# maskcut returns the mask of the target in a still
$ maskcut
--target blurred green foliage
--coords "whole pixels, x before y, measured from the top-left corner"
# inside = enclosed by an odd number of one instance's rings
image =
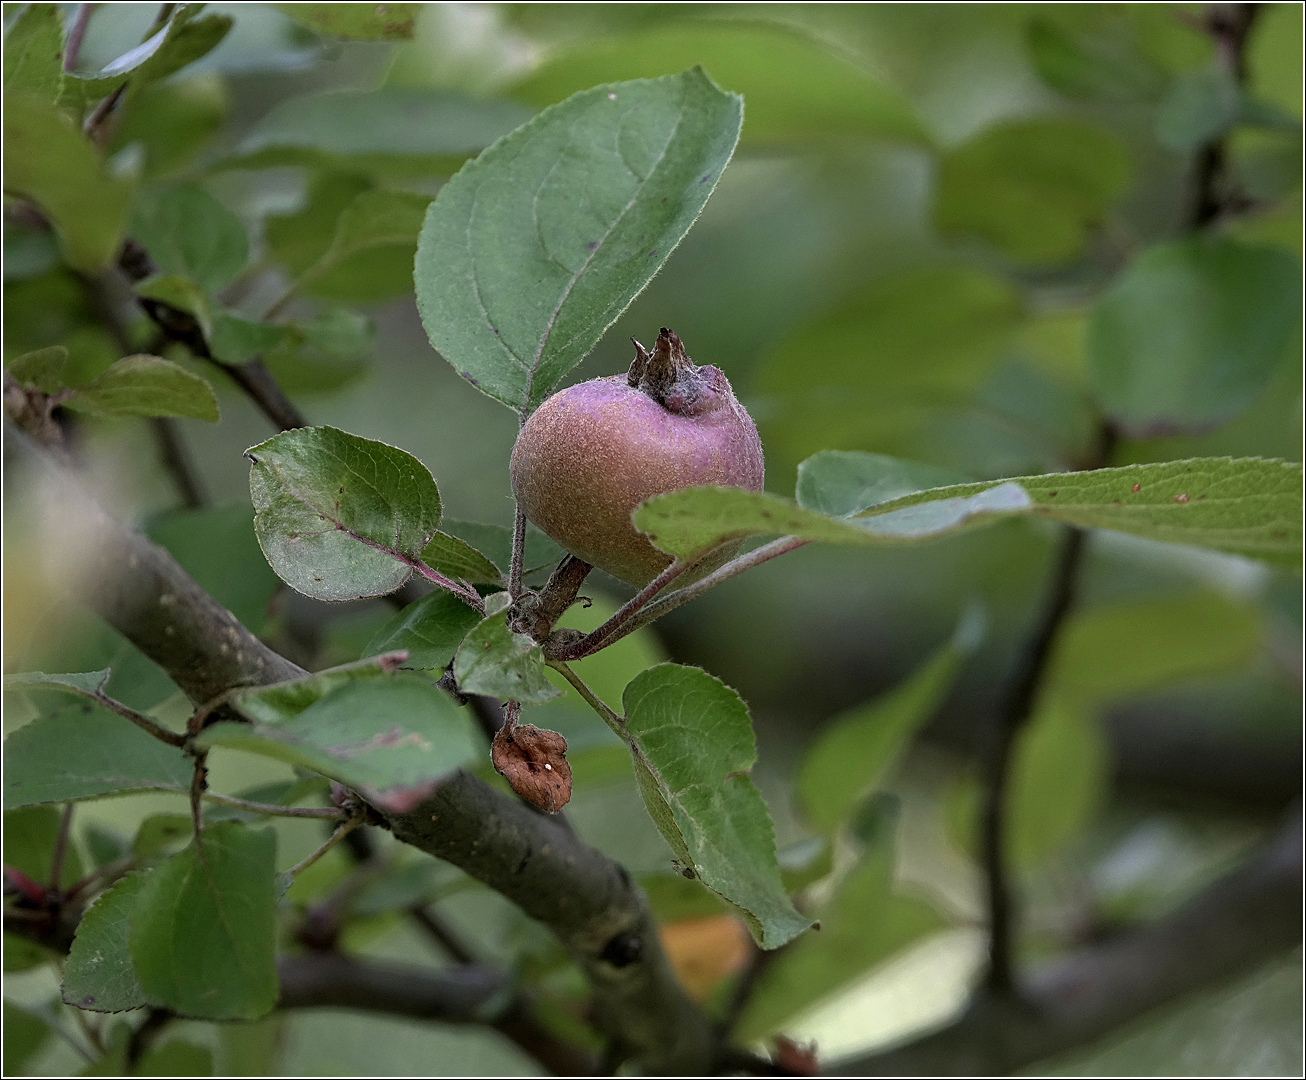
[[[1218,455],[1300,458],[1301,6],[1263,4],[1246,47],[1246,84],[1231,83],[1188,5],[452,5],[259,5],[186,5],[164,26],[154,4],[101,5],[68,73],[56,56],[69,5],[5,6],[5,362],[57,345],[68,351],[58,379],[83,387],[125,354],[83,278],[108,267],[125,235],[143,245],[159,275],[136,288],[195,313],[229,364],[260,356],[313,421],[406,448],[438,478],[448,529],[504,566],[512,417],[468,386],[430,349],[414,311],[411,264],[426,205],[459,166],[545,107],[601,82],[678,73],[696,64],[746,101],[740,146],[695,229],[570,379],[625,370],[630,337],[673,326],[697,362],[720,365],[759,423],[768,456],[768,490],[789,496],[801,461],[826,448],[912,458],[952,483],[1073,469],[1089,458],[1099,409],[1124,425],[1116,464]],[[758,783],[774,817],[781,857],[815,828],[831,836],[812,881],[787,885],[828,927],[801,940],[763,984],[745,1023],[759,1035],[806,1015],[936,927],[974,915],[974,886],[957,883],[976,800],[964,757],[1041,591],[1051,533],[1038,521],[1018,521],[908,550],[803,551],[748,574],[577,668],[611,706],[637,672],[666,657],[709,667],[750,702],[759,737]],[[1199,784],[1171,810],[1162,791],[1132,788],[1121,714],[1215,732],[1231,761],[1253,743],[1296,761],[1300,689],[1281,659],[1300,654],[1299,574],[1099,532],[1045,700],[1016,751],[1012,837],[1043,950],[1075,946],[1081,930],[1049,880],[1096,914],[1147,913],[1182,901],[1265,828],[1254,791],[1213,806]],[[214,366],[172,345],[166,358],[215,387],[222,422],[176,421],[212,506],[182,511],[144,420],[77,415],[75,445],[116,509],[144,525],[211,594],[278,649],[313,669],[358,657],[395,616],[375,600],[329,607],[289,594],[271,574],[253,533],[243,450],[269,437],[267,422]],[[529,1073],[533,1064],[492,1035],[368,1017],[308,1014],[238,1025],[192,1025],[153,1052],[158,1071]],[[1299,1070],[1299,957],[1051,1067],[1066,1075]],[[17,493],[6,501],[6,670],[113,671],[109,692],[169,724],[186,717],[164,673],[96,618],[52,598],[35,503]],[[353,944],[371,955],[438,961],[395,914],[418,896],[568,1009],[584,995],[561,957],[524,917],[451,868],[401,855],[356,905]],[[669,875],[671,852],[642,812],[625,748],[559,683],[563,694],[526,712],[572,741],[577,831],[649,881],[655,908],[666,921],[721,910],[695,883]],[[41,1017],[57,1018],[49,966],[8,942],[4,1069],[63,1074],[83,1064]],[[130,848],[151,852],[185,808],[182,795],[135,795],[79,808],[63,880]],[[6,861],[40,883],[48,876],[58,810],[32,806],[5,814]],[[1195,157],[1209,139],[1224,138],[1232,212],[1192,239]],[[869,748],[859,776],[825,779],[845,733],[871,721],[896,727],[893,746]],[[218,749],[211,764],[227,791],[295,779],[289,767]],[[989,633],[967,660],[928,660],[973,602],[983,603]],[[349,870],[343,857],[319,862],[288,896],[295,912],[329,893]],[[590,630],[612,611],[621,586],[600,578],[567,623]],[[277,822],[279,867],[319,846],[312,823]],[[153,329],[131,301],[112,297],[133,353],[153,350]],[[79,134],[94,104],[123,88],[103,142]],[[858,802],[877,769],[903,809]],[[10,694],[6,732],[37,714],[31,702]],[[825,786],[839,804],[810,815],[807,802]],[[1185,841],[1150,842],[1180,815]],[[126,1030],[105,1028],[109,1070]]]

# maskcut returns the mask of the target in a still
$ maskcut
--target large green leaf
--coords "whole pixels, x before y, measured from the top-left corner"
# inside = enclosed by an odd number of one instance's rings
[[[151,180],[177,173],[193,161],[222,127],[228,112],[228,100],[224,82],[215,72],[207,75],[145,86],[124,108],[111,133],[107,149],[111,156],[133,145],[143,151],[142,179]]]
[[[62,802],[148,790],[185,792],[189,789],[193,765],[178,749],[158,741],[123,717],[89,704],[77,703],[44,713],[5,739],[4,808]]]
[[[944,926],[944,921],[933,909],[915,898],[893,895],[894,830],[885,823],[859,861],[839,883],[833,898],[820,914],[820,930],[797,941],[766,967],[740,1021],[740,1035],[753,1040],[774,1031],[783,1021],[823,999],[834,996],[868,970],[913,941]]]
[[[236,703],[241,712],[255,721],[266,723],[275,723],[293,718],[334,690],[355,680],[375,678],[394,670],[398,657],[379,656],[321,671],[304,677],[245,691],[239,695]]]
[[[492,585],[507,588],[507,579],[493,561],[466,541],[452,534],[441,531],[436,533],[422,553],[422,559],[429,566],[448,577],[472,584]]]
[[[228,283],[243,268],[248,257],[248,238],[242,221],[205,190],[194,186],[181,185],[167,188],[140,199],[132,217],[132,237],[144,246],[161,273],[187,276],[210,292]]]
[[[506,578],[510,565],[512,541],[512,531],[509,527],[446,518],[442,523],[443,531],[468,544],[488,558]],[[558,562],[566,554],[560,547],[528,522],[525,549],[525,566],[528,573]]]
[[[953,471],[922,463],[872,453],[832,451],[819,452],[799,465],[795,495],[797,503],[803,508],[836,517],[849,516],[913,493],[963,482],[966,478]]]
[[[421,5],[416,3],[392,3],[378,4],[356,3],[274,3],[273,7],[301,24],[324,34],[353,40],[380,41],[400,40],[412,37],[415,18]]]
[[[759,943],[769,950],[785,944],[811,925],[811,921],[795,910],[782,885],[769,810],[748,773],[757,758],[748,708],[734,691],[702,670],[668,663],[657,665],[634,678],[624,692],[625,729],[642,798],[655,823],[680,861],[711,889],[737,907]]]
[[[273,1009],[279,993],[275,965],[275,834],[270,830],[255,830],[232,821],[206,827],[201,836],[202,852],[193,844],[154,870],[143,884],[131,921],[130,950],[136,976],[148,1002],[189,1017],[217,1020],[256,1019]]]
[[[1122,102],[1151,99],[1159,94],[1164,84],[1164,76],[1142,53],[1121,27],[1103,27],[1098,33],[1083,27],[1063,26],[1054,21],[1055,12],[1048,12],[1050,17],[1033,19],[1027,28],[1026,41],[1035,70],[1046,83],[1069,97],[1093,101]]]
[[[150,871],[146,870],[128,874],[99,896],[81,918],[63,973],[63,1000],[82,1009],[99,1012],[118,1012],[145,1006],[147,999],[136,977],[129,946],[132,916]]]
[[[119,248],[132,185],[107,173],[97,150],[68,117],[53,107],[20,94],[4,94],[4,124],[5,190],[31,199],[53,225],[64,260],[77,271],[97,272],[110,262]]]
[[[645,501],[631,515],[637,527],[672,555],[687,557],[729,539],[753,535],[792,534],[806,540],[837,544],[901,543],[924,539],[996,517],[1025,514],[1082,526],[1117,530],[1152,539],[1205,546],[1289,566],[1301,564],[1302,469],[1299,464],[1256,458],[1209,458],[974,483],[930,490],[879,504],[863,515],[836,518],[818,514],[772,495],[718,487],[688,488]]]
[[[1051,118],[1008,122],[986,130],[968,142],[945,153],[940,161],[934,217],[939,229],[980,236],[1016,260],[1039,263],[1060,262],[1082,254],[1090,227],[1098,224],[1129,182],[1130,164],[1126,150],[1117,138],[1096,126]]]
[[[33,386],[47,394],[53,394],[64,387],[60,377],[69,356],[68,349],[63,346],[51,346],[20,355],[5,366],[17,382]]]
[[[5,33],[3,47],[3,86],[6,96],[12,94],[26,95],[43,102],[52,104],[58,101],[63,83],[63,14],[59,5],[51,3],[27,4]]]
[[[806,142],[821,137],[879,137],[915,143],[926,142],[925,133],[906,98],[866,72],[802,34],[780,26],[699,22],[639,30],[616,38],[586,39],[559,51],[511,91],[514,96],[536,105],[547,105],[594,84],[664,75],[698,65],[725,89],[741,94],[749,104],[743,134],[744,143]]]
[[[440,497],[433,477],[419,460],[400,449],[325,426],[286,431],[246,451],[253,464],[250,479],[256,533],[266,558],[280,577],[298,591],[320,600],[345,600],[387,594],[402,585],[411,574],[412,564],[435,533],[440,521]]]
[[[49,674],[42,672],[23,672],[4,675],[4,689],[8,690],[29,687],[35,688],[42,687],[66,690],[94,701],[110,679],[111,669],[105,669],[95,672]]]
[[[514,633],[506,626],[506,611],[484,619],[465,636],[454,658],[454,672],[460,691],[495,696],[528,704],[537,704],[558,696],[559,692],[548,679],[541,648],[527,635]]]
[[[1155,246],[1142,253],[1100,299],[1091,321],[1088,341],[1089,377],[1104,411],[1132,434],[1143,436],[1205,430],[1227,420],[1251,402],[1285,360],[1300,332],[1301,275],[1298,260],[1280,248],[1247,246],[1226,238],[1205,236]]]
[[[240,142],[236,156],[223,164],[245,168],[278,165],[305,165],[384,175],[451,169],[530,119],[531,112],[517,103],[472,97],[448,91],[385,88],[373,91],[339,90],[281,101],[256,123]]]
[[[845,821],[864,795],[883,779],[915,732],[933,715],[951,685],[965,650],[952,641],[889,693],[832,719],[804,754],[796,783],[798,797],[812,826],[829,833]]]
[[[71,409],[107,416],[166,416],[185,417],[216,423],[220,418],[216,396],[208,381],[173,362],[156,356],[142,354],[119,359],[95,379],[77,389],[65,404]]]
[[[481,615],[462,600],[443,590],[437,590],[408,605],[375,633],[364,653],[369,656],[405,649],[409,654],[404,666],[421,669],[442,669],[448,665],[467,633],[481,621]]]
[[[699,214],[734,151],[742,116],[741,99],[718,89],[700,68],[680,75],[594,87],[548,109],[469,163],[443,188],[426,216],[414,271],[418,303],[429,340],[458,372],[487,394],[524,414],[538,405],[562,376],[579,362],[664,263]]]
[[[377,678],[348,680],[290,718],[249,724],[224,722],[205,730],[201,744],[223,746],[268,756],[320,772],[362,792],[373,804],[402,813],[430,794],[440,780],[482,753],[470,718],[425,676],[401,672]],[[235,706],[248,714],[265,715],[264,711],[238,698]]]

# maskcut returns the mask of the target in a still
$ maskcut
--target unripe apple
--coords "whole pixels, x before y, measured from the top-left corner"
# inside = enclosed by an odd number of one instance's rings
[[[644,586],[672,561],[655,546],[631,524],[631,512],[639,503],[655,495],[691,486],[713,484],[761,491],[764,479],[763,451],[754,422],[735,397],[724,373],[712,365],[695,366],[677,335],[663,327],[651,354],[635,341],[636,358],[627,374],[594,379],[565,389],[546,399],[521,429],[511,457],[512,488],[519,506],[533,523],[573,555],[633,585]]]

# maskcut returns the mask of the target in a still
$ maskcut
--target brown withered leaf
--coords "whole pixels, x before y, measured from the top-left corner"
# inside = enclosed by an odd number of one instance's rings
[[[548,813],[556,813],[570,801],[572,785],[571,769],[565,757],[567,746],[565,738],[557,732],[528,725],[517,725],[509,731],[507,725],[499,730],[492,743],[492,763],[497,772],[505,778],[517,794]]]

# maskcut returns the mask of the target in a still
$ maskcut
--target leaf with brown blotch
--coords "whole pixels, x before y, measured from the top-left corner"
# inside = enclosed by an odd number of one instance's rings
[[[528,725],[515,725],[511,730],[506,726],[500,729],[493,741],[491,754],[494,767],[509,783],[516,794],[548,813],[556,813],[570,801],[572,784],[571,769],[565,757],[567,746],[565,738],[557,732]]]

